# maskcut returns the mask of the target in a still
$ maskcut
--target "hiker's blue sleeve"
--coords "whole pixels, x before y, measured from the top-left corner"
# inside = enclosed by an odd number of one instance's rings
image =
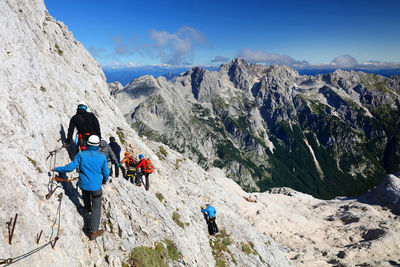
[[[71,172],[72,171],[78,167],[81,161],[81,157],[79,152],[75,157],[73,161],[65,166],[59,167],[54,168],[54,171],[57,172],[63,173],[67,172]]]
[[[109,179],[109,170],[106,158],[103,162],[102,171],[103,178],[105,179],[105,183],[107,183]]]

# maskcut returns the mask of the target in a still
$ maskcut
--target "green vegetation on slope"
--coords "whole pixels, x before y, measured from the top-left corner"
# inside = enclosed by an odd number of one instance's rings
[[[126,260],[123,264],[130,266],[137,266],[160,267],[165,267],[169,266],[170,262],[178,261],[180,255],[178,250],[175,244],[170,240],[167,239],[160,242],[156,242],[154,245],[154,248],[148,247],[143,246],[134,248]]]

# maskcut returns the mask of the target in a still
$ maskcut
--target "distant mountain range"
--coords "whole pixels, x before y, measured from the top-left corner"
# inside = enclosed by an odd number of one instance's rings
[[[363,72],[337,70],[333,72],[314,76],[301,75],[295,70],[287,66],[248,64],[245,60],[237,59],[220,67],[219,71],[209,71],[203,68],[193,68],[182,74],[171,82],[162,77],[156,79],[148,75],[135,79],[124,88],[113,89],[114,94],[125,117],[139,134],[166,144],[207,168],[214,166],[222,168],[227,175],[249,191],[263,191],[275,186],[287,186],[320,198],[331,198],[339,195],[352,196],[360,195],[379,183],[386,173],[400,172],[400,76],[387,77]]]
[[[125,86],[134,79],[138,78],[145,75],[151,75],[155,77],[164,76],[169,80],[170,80],[177,76],[181,73],[185,72],[191,68],[190,66],[186,67],[157,66],[143,66],[139,67],[120,68],[104,67],[102,68],[105,74],[107,79],[107,83],[118,82]],[[218,70],[220,67],[206,66],[205,69],[212,70]]]
[[[126,85],[134,79],[138,78],[145,75],[151,75],[155,77],[164,76],[169,80],[171,80],[175,77],[182,73],[187,71],[191,68],[190,66],[182,67],[160,66],[141,66],[137,67],[126,67],[120,68],[104,67],[102,68],[105,74],[107,79],[107,83],[111,83],[117,81],[121,83],[122,85]],[[347,69],[343,69],[348,71],[352,70],[378,74],[386,77],[390,77],[393,75],[400,75],[400,69]],[[300,75],[314,75],[330,73],[336,70],[334,69],[297,69]],[[218,71],[219,67],[215,66],[205,66],[201,68],[213,71]]]

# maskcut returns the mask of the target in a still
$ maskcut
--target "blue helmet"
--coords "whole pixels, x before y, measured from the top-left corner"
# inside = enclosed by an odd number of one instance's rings
[[[143,159],[144,157],[141,153],[139,156],[139,159]]]

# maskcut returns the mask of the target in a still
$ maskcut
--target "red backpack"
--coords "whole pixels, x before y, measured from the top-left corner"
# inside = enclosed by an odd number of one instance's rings
[[[148,173],[152,173],[154,170],[154,168],[150,160],[148,158],[145,162],[146,166],[146,170]]]

